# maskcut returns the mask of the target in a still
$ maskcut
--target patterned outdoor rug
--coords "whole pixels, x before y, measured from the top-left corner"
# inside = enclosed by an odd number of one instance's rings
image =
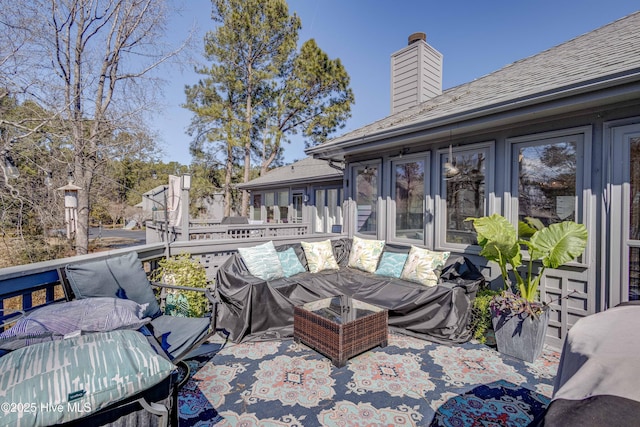
[[[292,340],[230,344],[214,356],[190,360],[192,377],[181,390],[179,397],[180,426],[210,425],[231,426],[374,426],[383,425],[406,426],[525,426],[548,405],[559,360],[559,353],[547,350],[535,363],[527,363],[498,353],[489,347],[472,343],[450,346],[440,345],[409,337],[391,334],[387,348],[377,347],[350,360],[345,367],[337,369],[323,356],[307,347]]]

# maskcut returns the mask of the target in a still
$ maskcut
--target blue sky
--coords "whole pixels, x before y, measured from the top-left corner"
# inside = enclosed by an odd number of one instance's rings
[[[428,43],[444,55],[443,76],[443,90],[461,84],[497,70],[513,62],[535,54],[623,17],[638,9],[631,0],[586,1],[540,0],[533,2],[505,1],[450,1],[404,0],[397,2],[385,0],[288,0],[290,13],[296,12],[302,21],[300,43],[311,38],[332,58],[340,58],[351,78],[351,87],[355,95],[352,116],[334,137],[390,115],[390,55],[407,45],[407,37],[414,32],[426,32]],[[165,154],[163,160],[189,164],[191,160],[188,149],[191,137],[185,133],[193,114],[179,106],[185,101],[184,86],[194,84],[201,77],[189,66],[162,70],[168,83],[165,89],[166,110],[157,115],[151,126],[158,134]],[[197,25],[195,61],[203,61],[202,37],[213,28],[210,0],[184,0],[183,12],[172,17],[169,29],[173,42],[183,39],[192,25]],[[303,143],[299,140],[285,146],[285,161],[290,162],[304,157]]]

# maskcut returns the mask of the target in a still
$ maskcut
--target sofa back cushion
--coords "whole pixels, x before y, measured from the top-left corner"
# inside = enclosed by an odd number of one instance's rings
[[[285,277],[276,250],[272,241],[270,241],[263,244],[246,248],[237,248],[247,268],[252,275],[267,281]]]
[[[314,273],[329,269],[334,270],[340,268],[334,256],[331,240],[328,239],[320,242],[301,242],[308,265],[309,272]]]
[[[385,244],[385,240],[376,240],[364,239],[354,236],[349,257],[348,266],[354,268],[371,273],[375,272],[376,269]]]
[[[403,268],[408,256],[409,255],[405,253],[383,252],[379,265],[375,273],[377,275],[396,278],[400,278]]]
[[[405,263],[401,275],[402,279],[419,283],[428,286],[436,286],[438,282],[438,278],[436,271],[444,266],[451,252],[436,252],[426,249],[417,247],[412,245],[409,254]]]
[[[144,317],[156,317],[160,315],[161,311],[150,283],[136,252],[132,252],[100,260],[67,265],[65,271],[68,281],[77,299],[96,297],[107,297],[129,299],[141,305],[147,304]]]
[[[283,251],[277,252],[280,262],[283,271],[284,277],[290,277],[296,274],[306,272],[305,268],[300,261],[293,247],[291,247]]]

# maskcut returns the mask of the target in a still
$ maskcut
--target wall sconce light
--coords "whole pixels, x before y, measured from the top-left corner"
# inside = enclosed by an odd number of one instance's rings
[[[181,188],[184,190],[190,190],[191,186],[191,175],[189,174],[183,174],[181,178]]]
[[[309,195],[308,194],[304,194],[303,197],[303,202],[307,203],[310,199]]]

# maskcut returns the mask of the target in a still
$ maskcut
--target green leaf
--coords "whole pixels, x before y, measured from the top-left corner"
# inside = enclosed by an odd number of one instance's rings
[[[505,218],[496,214],[479,218],[469,218],[466,220],[472,220],[477,234],[478,242],[482,249],[480,254],[489,260],[504,265],[508,262],[517,268],[521,263],[521,255],[516,232],[514,226]]]
[[[562,265],[575,259],[582,254],[587,244],[588,235],[587,230],[584,224],[578,224],[574,222],[565,221],[561,223],[553,224],[539,231],[532,237],[530,241],[532,249],[531,252],[532,259],[541,259],[544,266],[550,268],[557,268]]]

